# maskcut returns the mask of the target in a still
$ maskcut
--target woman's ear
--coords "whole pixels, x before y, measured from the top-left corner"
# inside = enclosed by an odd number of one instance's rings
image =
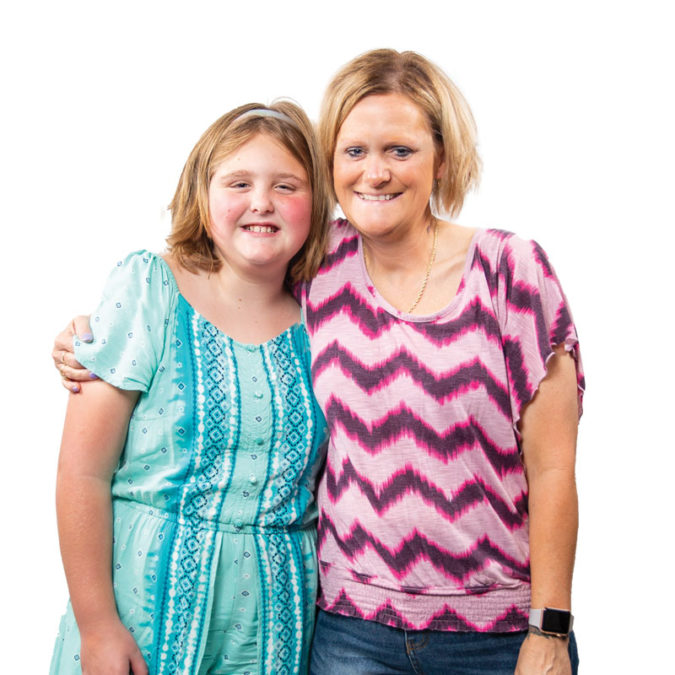
[[[445,153],[442,148],[437,148],[437,165],[434,176],[436,180],[440,180],[444,176],[446,169]]]

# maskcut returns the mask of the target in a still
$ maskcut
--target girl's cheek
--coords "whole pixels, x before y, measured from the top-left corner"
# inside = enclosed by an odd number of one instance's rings
[[[312,201],[311,197],[301,196],[287,200],[284,209],[284,219],[288,224],[297,225],[308,225],[311,220]]]

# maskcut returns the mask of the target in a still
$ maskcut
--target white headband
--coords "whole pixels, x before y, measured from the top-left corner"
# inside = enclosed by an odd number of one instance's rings
[[[242,120],[251,117],[271,117],[290,124],[297,128],[297,124],[287,115],[278,111],[269,109],[257,108],[246,111],[235,120]]]

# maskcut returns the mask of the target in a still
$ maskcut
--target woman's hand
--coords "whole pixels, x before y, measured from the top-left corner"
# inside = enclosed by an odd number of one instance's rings
[[[82,342],[91,342],[93,338],[89,324],[89,316],[78,316],[73,319],[55,339],[52,355],[55,366],[61,375],[63,386],[71,392],[76,393],[80,391],[79,383],[96,379],[95,375],[83,367],[74,359],[73,338],[77,336]]]
[[[80,656],[83,675],[138,675],[147,675],[148,668],[133,637],[116,617],[109,622],[81,631],[81,649]]]
[[[521,648],[516,668],[515,675],[571,675],[571,667],[568,650],[568,640],[552,636],[540,635],[529,632]]]

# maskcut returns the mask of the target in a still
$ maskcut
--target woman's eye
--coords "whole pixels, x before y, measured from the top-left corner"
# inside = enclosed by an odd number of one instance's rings
[[[359,158],[363,156],[364,152],[362,148],[358,147],[350,147],[345,150],[345,151],[348,156],[354,158]]]
[[[412,150],[410,148],[403,146],[395,146],[392,150],[395,157],[402,159],[409,157],[412,154]]]

